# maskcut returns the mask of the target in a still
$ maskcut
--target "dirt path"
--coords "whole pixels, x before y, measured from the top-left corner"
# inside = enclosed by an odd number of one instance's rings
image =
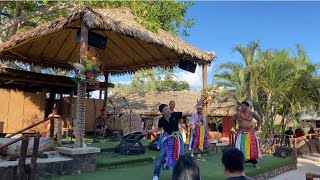
[[[305,176],[307,172],[317,173],[320,174],[320,162],[317,162],[301,158],[298,158],[297,170],[290,171],[286,173],[282,174],[271,179],[269,180],[301,180],[305,179]],[[319,178],[315,178],[314,180],[320,180]]]

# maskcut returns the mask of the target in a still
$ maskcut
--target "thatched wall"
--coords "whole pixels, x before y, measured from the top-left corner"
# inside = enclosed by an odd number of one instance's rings
[[[43,119],[45,114],[45,100],[40,93],[28,93],[10,90],[0,89],[0,103],[1,101],[0,110],[0,133],[13,133],[18,131],[26,127]],[[87,99],[86,124],[86,132],[93,130],[94,111],[93,100],[91,99]],[[65,123],[67,122],[72,125],[71,116],[72,108],[64,101],[60,101],[62,102],[58,105],[59,109],[59,114]],[[97,109],[96,110],[96,116],[99,116],[100,110],[103,106],[103,100],[95,100]],[[33,128],[33,130],[41,131],[45,131],[45,124]],[[73,110],[73,117],[75,117],[75,107]],[[77,98],[74,98],[75,105]]]
[[[41,94],[28,93],[18,92],[17,91],[0,89],[0,100],[1,104],[0,113],[0,133],[13,133],[23,128],[28,126],[37,121],[43,119],[44,115],[44,107],[41,105],[43,101]]]

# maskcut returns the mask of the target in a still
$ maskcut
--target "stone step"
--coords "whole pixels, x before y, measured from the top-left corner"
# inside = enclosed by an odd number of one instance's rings
[[[308,159],[313,161],[320,162],[320,156],[319,158],[317,157],[315,157],[310,155],[302,155],[302,158]]]
[[[310,155],[314,157],[320,158],[320,154],[318,153],[314,153]]]

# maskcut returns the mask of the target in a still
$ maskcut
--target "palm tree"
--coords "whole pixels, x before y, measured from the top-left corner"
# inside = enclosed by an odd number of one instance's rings
[[[242,57],[242,61],[244,64],[245,87],[246,91],[246,99],[250,99],[252,102],[254,99],[254,93],[256,89],[254,82],[253,75],[255,68],[255,63],[257,59],[257,56],[260,50],[259,47],[259,41],[252,41],[254,42],[250,42],[247,46],[239,45],[235,46],[233,53],[238,52]]]
[[[214,85],[215,83],[217,87],[222,87],[235,90],[236,94],[236,97],[239,103],[240,100],[245,98],[247,95],[246,86],[245,71],[244,67],[242,63],[224,63],[226,64],[222,64],[218,67],[214,76]]]

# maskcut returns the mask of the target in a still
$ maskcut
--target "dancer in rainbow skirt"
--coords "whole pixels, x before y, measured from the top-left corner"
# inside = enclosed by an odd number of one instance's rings
[[[201,105],[197,107],[197,112],[193,114],[189,122],[189,129],[186,144],[188,144],[189,150],[191,150],[191,156],[194,157],[194,150],[198,150],[202,152],[205,149],[209,147],[209,143],[207,138],[208,134],[208,129],[207,120],[205,116],[203,116],[202,111],[202,105]],[[201,158],[201,153],[199,153],[197,157],[199,161]]]
[[[258,131],[262,123],[262,120],[258,114],[254,112],[250,111],[249,107],[251,103],[251,102],[247,101],[243,101],[241,104],[241,110],[232,117],[231,121],[233,122],[231,131],[236,134],[235,147],[242,151],[245,157],[246,164],[247,163],[252,163],[255,168],[258,168],[257,163],[257,159],[262,156],[261,155],[257,138],[255,132]],[[253,119],[257,119],[257,123],[256,127],[253,127]],[[238,121],[239,126],[238,130],[235,130],[235,126],[237,119]]]
[[[159,110],[162,115],[158,122],[158,127],[151,130],[144,130],[144,134],[156,132],[163,130],[163,133],[161,138],[160,153],[158,157],[155,165],[154,174],[153,180],[158,180],[163,163],[165,162],[166,169],[169,169],[170,167],[174,168],[174,164],[178,159],[180,155],[181,157],[185,153],[183,140],[179,132],[179,120],[183,117],[191,114],[196,108],[199,104],[203,104],[201,99],[197,104],[197,105],[190,109],[184,112],[171,112],[169,106],[165,104],[161,104],[159,107]]]

